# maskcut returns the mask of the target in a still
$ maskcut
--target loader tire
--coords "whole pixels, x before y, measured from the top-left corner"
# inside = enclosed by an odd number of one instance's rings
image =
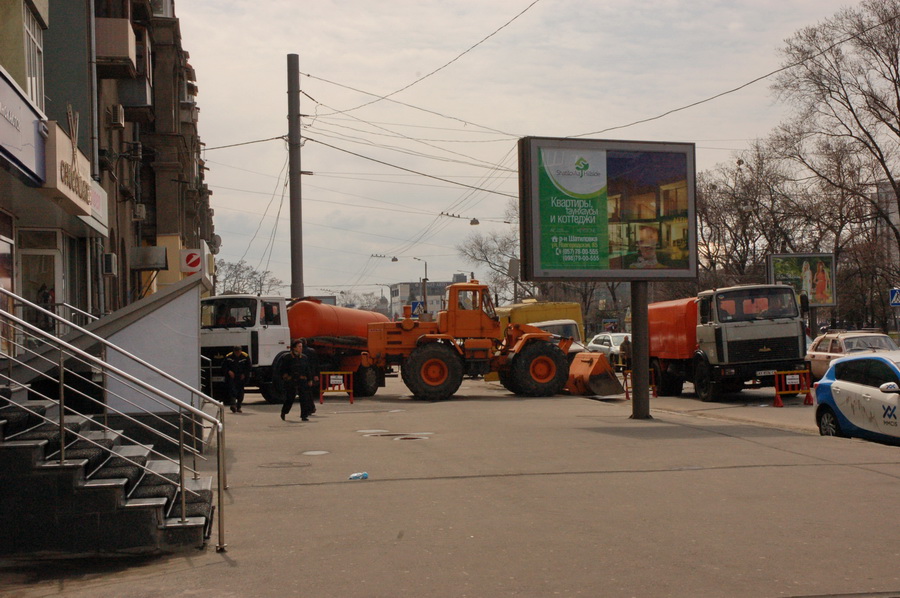
[[[515,383],[515,379],[513,378],[510,370],[502,370],[498,372],[499,380],[502,386],[506,389],[514,394],[520,394],[519,387]]]
[[[562,391],[568,380],[568,362],[565,354],[555,345],[546,341],[533,341],[518,353],[512,361],[510,372],[511,377],[517,389],[516,394],[535,397],[556,395]]]
[[[415,398],[427,400],[443,400],[449,398],[458,390],[463,378],[463,365],[461,359],[451,348],[439,343],[428,343],[417,348],[412,352],[403,365],[403,369],[406,373],[404,380]]]
[[[275,382],[265,382],[259,384],[260,393],[265,401],[270,404],[281,404],[284,402],[284,398],[280,388]]]
[[[353,386],[353,392],[356,397],[370,397],[375,395],[379,386],[378,373],[376,367],[363,367],[361,366],[354,375]]]

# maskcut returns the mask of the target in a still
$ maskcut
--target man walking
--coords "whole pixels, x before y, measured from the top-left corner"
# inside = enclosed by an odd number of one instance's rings
[[[233,347],[233,351],[226,356],[222,363],[222,368],[227,386],[230,408],[233,413],[238,412],[242,412],[242,404],[244,397],[244,391],[251,369],[251,362],[248,354],[244,352],[241,346],[237,345]]]
[[[290,353],[279,360],[278,368],[276,374],[282,382],[284,389],[284,401],[281,411],[281,419],[285,420],[286,415],[290,412],[295,399],[299,396],[301,408],[301,421],[307,421],[310,414],[312,401],[309,397],[314,383],[318,380],[317,373],[313,370],[310,358],[304,354],[304,344],[302,339],[292,340]]]

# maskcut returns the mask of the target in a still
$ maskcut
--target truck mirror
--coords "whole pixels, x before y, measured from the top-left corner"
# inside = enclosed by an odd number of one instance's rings
[[[800,307],[801,313],[805,314],[809,312],[809,297],[805,294],[800,294]]]

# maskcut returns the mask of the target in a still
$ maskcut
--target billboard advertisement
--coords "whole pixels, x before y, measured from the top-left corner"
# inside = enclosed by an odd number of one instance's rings
[[[768,256],[769,280],[773,283],[782,283],[793,287],[798,296],[804,295],[808,297],[810,307],[827,307],[836,305],[836,298],[834,284],[834,269],[835,265],[834,254],[818,253],[808,253],[806,254],[773,254]]]
[[[693,144],[527,137],[519,140],[521,272],[523,280],[540,281],[567,280],[646,280],[695,278],[697,271],[695,202],[695,152]]]

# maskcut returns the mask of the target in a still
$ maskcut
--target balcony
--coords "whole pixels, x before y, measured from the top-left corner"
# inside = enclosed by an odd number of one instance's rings
[[[137,48],[136,37],[130,21],[126,19],[110,18],[96,18],[96,47],[98,76],[105,79],[134,78],[137,73]]]

